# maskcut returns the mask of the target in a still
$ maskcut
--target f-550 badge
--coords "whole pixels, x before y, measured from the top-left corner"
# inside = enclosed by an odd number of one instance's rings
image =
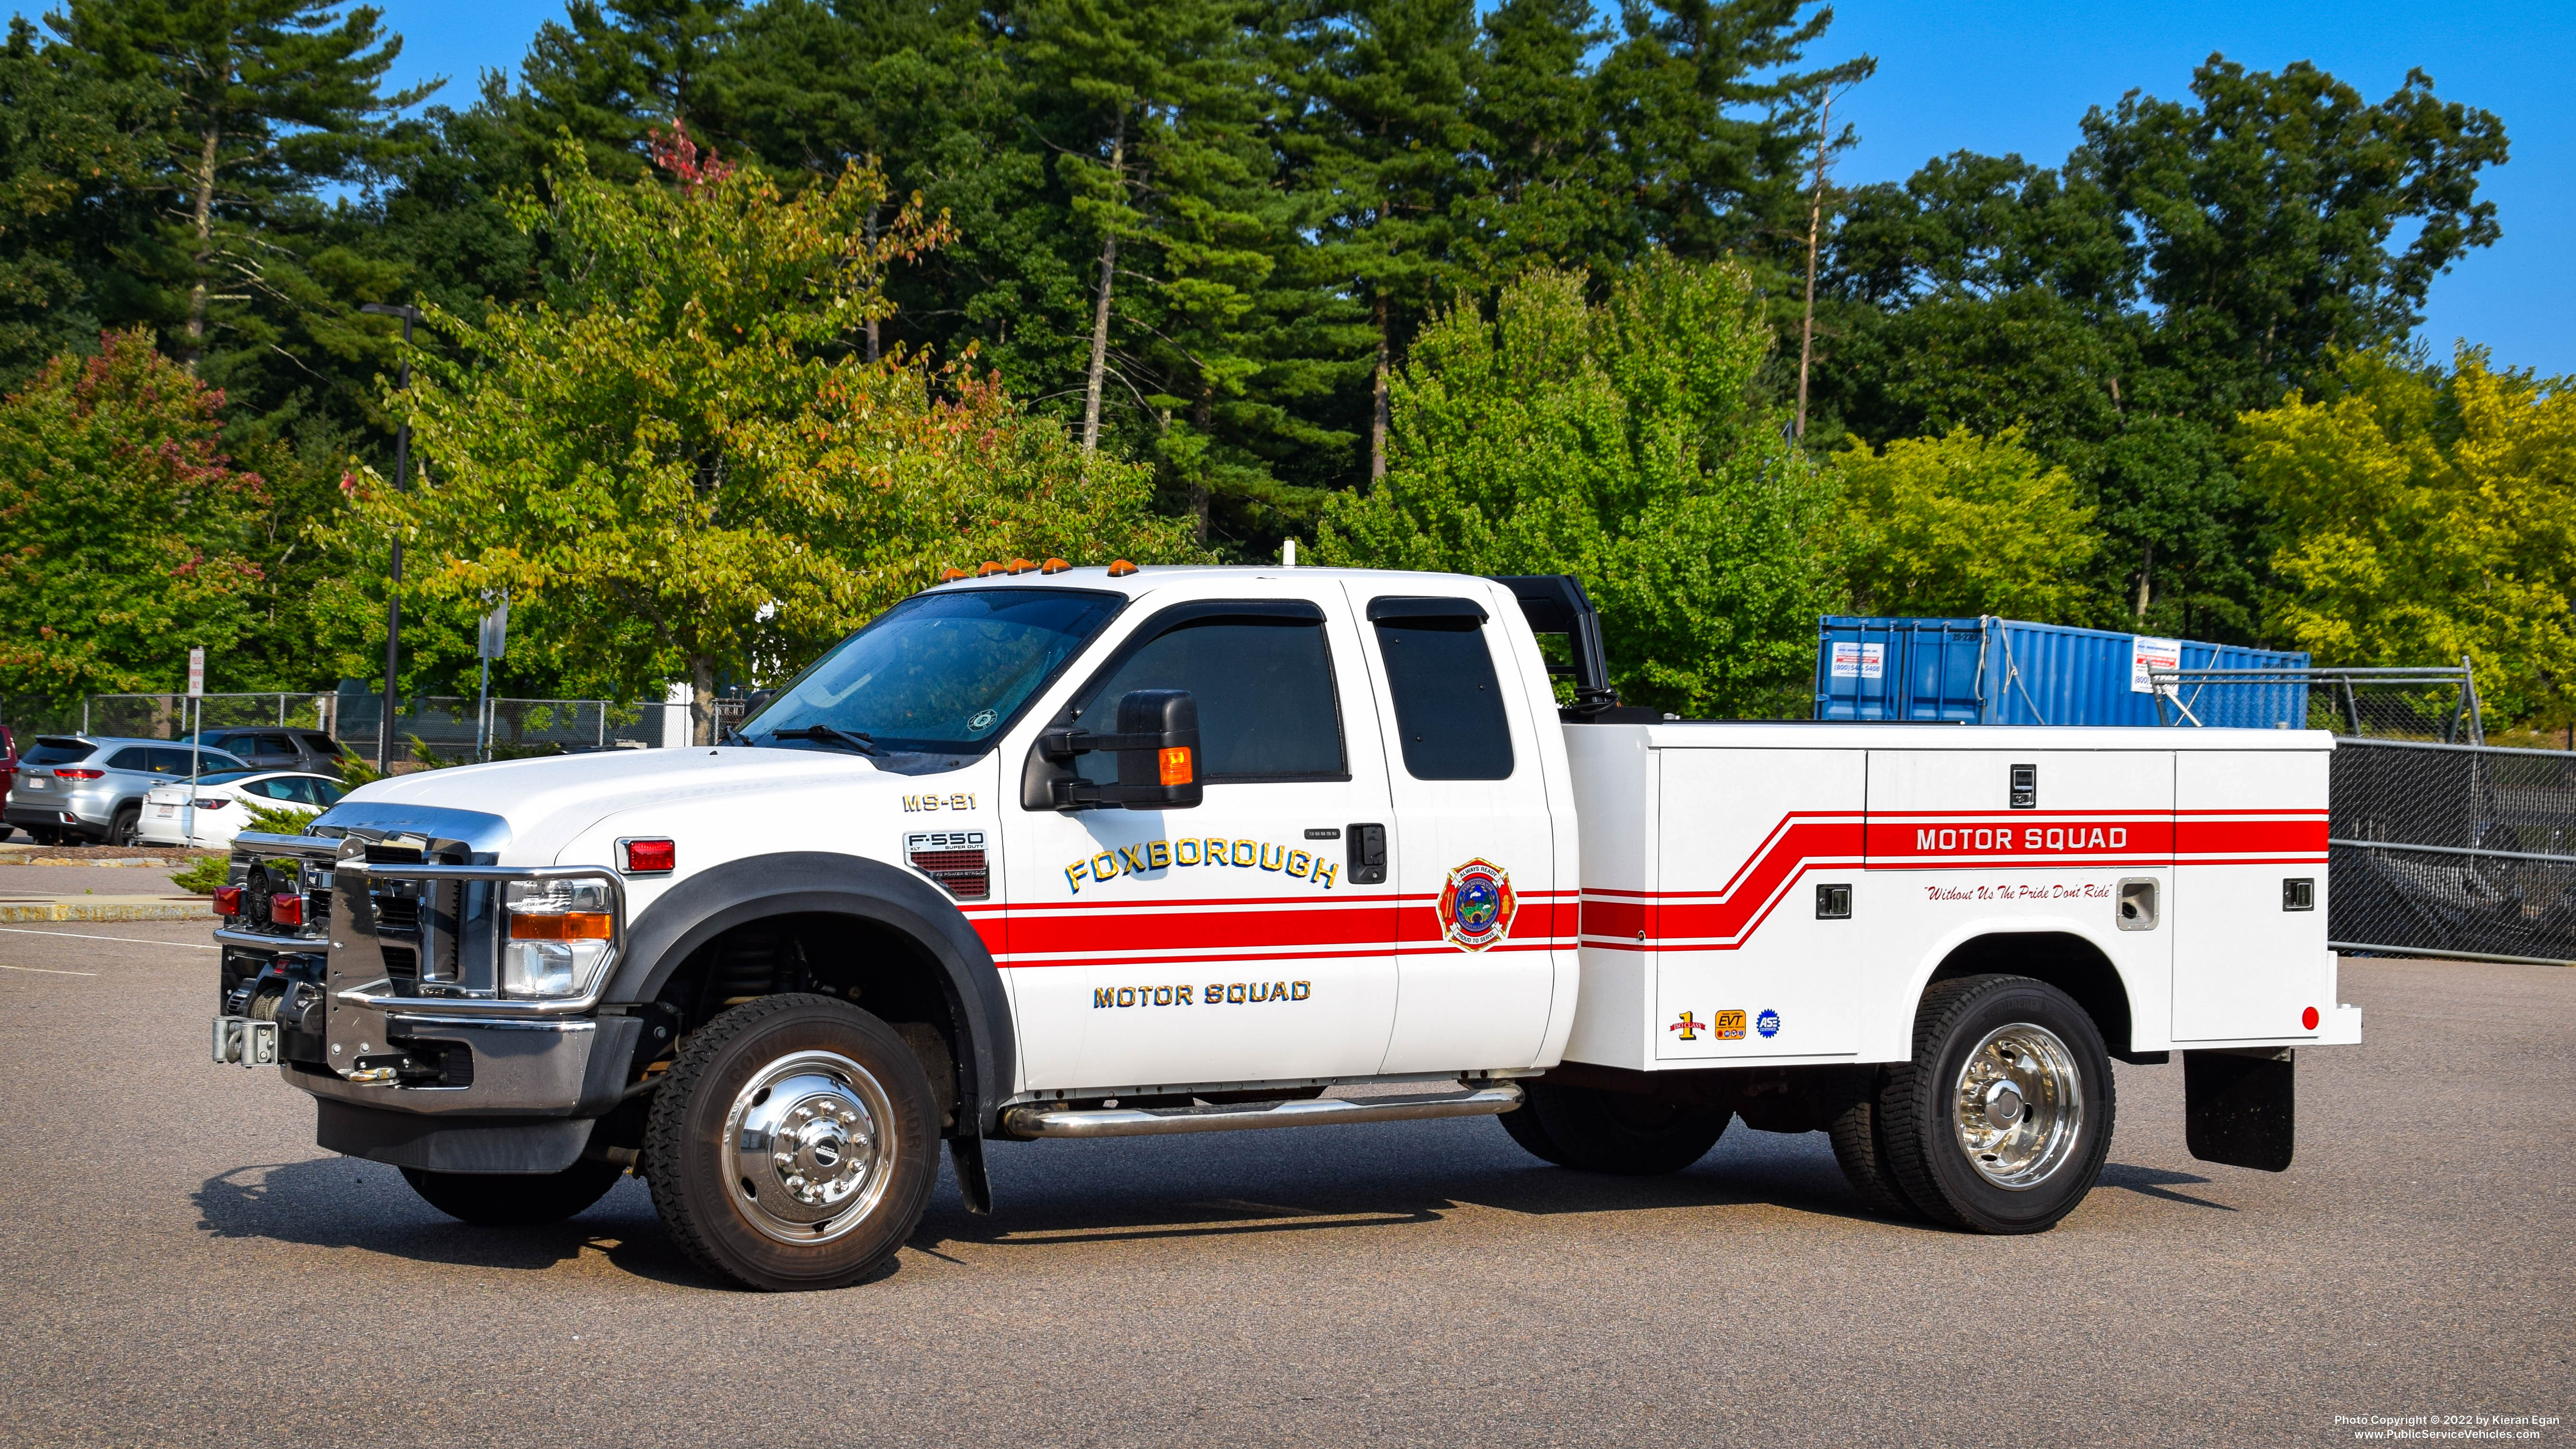
[[[1445,939],[1464,950],[1484,950],[1506,939],[1517,905],[1504,868],[1477,857],[1450,872],[1436,904]]]

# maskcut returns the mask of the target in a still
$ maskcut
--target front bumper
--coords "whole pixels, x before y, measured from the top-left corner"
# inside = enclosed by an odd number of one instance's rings
[[[224,1011],[254,1014],[263,1000],[281,1021],[285,1080],[318,1098],[366,1110],[446,1119],[598,1116],[621,1100],[642,1019],[597,1006],[623,947],[623,885],[611,870],[589,867],[510,867],[454,862],[424,843],[240,833],[236,836],[232,879],[239,884],[258,862],[294,862],[318,918],[300,932],[238,924],[213,933],[226,954]],[[498,988],[504,889],[510,882],[567,878],[607,880],[615,924],[606,957],[580,996],[544,999],[503,998]]]

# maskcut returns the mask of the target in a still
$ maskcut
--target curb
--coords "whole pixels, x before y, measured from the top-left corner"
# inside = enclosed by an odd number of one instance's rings
[[[92,897],[31,901],[0,902],[0,923],[95,922],[216,919],[210,899],[174,899],[159,897]]]

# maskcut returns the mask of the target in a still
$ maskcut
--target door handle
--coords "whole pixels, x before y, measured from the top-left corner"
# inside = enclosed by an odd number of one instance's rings
[[[1388,876],[1385,826],[1380,824],[1353,823],[1347,829],[1349,880],[1355,884],[1384,884]]]

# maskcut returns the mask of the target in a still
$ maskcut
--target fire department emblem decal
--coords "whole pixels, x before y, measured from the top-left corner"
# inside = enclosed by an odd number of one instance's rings
[[[1516,900],[1504,868],[1478,857],[1450,871],[1436,904],[1445,939],[1464,950],[1483,950],[1506,939],[1516,908]]]

